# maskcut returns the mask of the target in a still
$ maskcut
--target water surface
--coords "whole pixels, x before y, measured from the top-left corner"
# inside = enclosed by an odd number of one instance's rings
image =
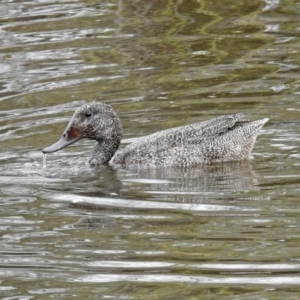
[[[193,299],[298,299],[300,294],[299,173],[299,56],[299,3],[292,1],[192,1],[188,0],[142,1],[33,1],[2,1],[0,15],[0,138],[1,145],[0,166],[1,228],[0,253],[0,292],[2,299]],[[41,149],[59,139],[75,109],[84,103],[97,100],[111,104],[117,111],[123,124],[124,136],[122,147],[137,138],[159,130],[205,120],[221,115],[243,111],[249,119],[271,118],[259,135],[251,161],[217,164],[188,169],[166,168],[147,170],[122,170],[103,166],[94,168],[85,163],[94,144],[90,141],[81,141],[61,151],[47,156],[47,166],[44,171]]]

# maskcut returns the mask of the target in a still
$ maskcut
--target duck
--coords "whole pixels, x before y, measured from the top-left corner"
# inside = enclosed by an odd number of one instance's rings
[[[92,165],[107,165],[123,167],[155,167],[190,167],[202,164],[249,159],[260,129],[270,119],[266,118],[259,120],[251,121],[243,119],[244,113],[239,113],[217,117],[206,121],[159,131],[141,138],[118,151],[121,141],[123,131],[120,119],[111,105],[101,102],[91,102],[83,105],[76,110],[60,139],[51,146],[41,149],[44,154],[56,152],[84,138],[97,141],[90,155],[88,162]]]

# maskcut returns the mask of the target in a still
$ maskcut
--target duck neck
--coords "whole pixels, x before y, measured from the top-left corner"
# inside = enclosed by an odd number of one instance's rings
[[[92,165],[99,165],[108,164],[108,163],[111,159],[117,150],[120,144],[121,139],[121,135],[119,138],[119,136],[114,139],[110,139],[99,141],[98,142],[93,149],[90,157],[89,162]]]

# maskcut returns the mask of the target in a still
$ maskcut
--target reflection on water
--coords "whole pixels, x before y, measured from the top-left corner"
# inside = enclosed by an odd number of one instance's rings
[[[299,3],[292,1],[205,1],[175,0],[46,1],[27,1],[2,1],[0,13],[0,143],[0,195],[1,217],[0,264],[1,296],[5,299],[61,298],[140,299],[260,299],[299,299],[299,141],[299,125]],[[47,168],[43,168],[42,149],[60,136],[74,110],[84,103],[95,100],[108,102],[117,110],[123,125],[125,143],[159,130],[206,120],[216,116],[243,111],[249,119],[271,118],[258,138],[253,152],[254,158],[249,161],[207,165],[189,169],[167,168],[143,170],[124,170],[105,167],[93,168],[86,164],[87,156],[93,146],[92,142],[82,141],[62,151],[47,156]]]
[[[135,182],[149,182],[154,190],[166,190],[173,193],[180,192],[185,192],[192,193],[197,191],[206,192],[213,192],[224,191],[229,188],[230,190],[237,189],[254,188],[256,181],[250,161],[241,161],[239,162],[216,163],[214,164],[202,165],[191,168],[167,168],[145,169],[137,170],[127,177],[131,178],[126,181]],[[155,184],[157,180],[158,184]]]

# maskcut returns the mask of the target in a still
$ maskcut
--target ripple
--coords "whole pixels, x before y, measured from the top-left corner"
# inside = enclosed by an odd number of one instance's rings
[[[108,206],[128,208],[143,209],[154,209],[171,210],[194,211],[221,211],[228,212],[226,211],[241,212],[245,211],[252,212],[258,212],[260,209],[252,208],[223,205],[217,205],[199,204],[177,203],[159,202],[147,201],[131,200],[112,198],[102,198],[94,197],[80,196],[72,194],[56,194],[51,197],[51,200],[61,201],[65,201],[75,203],[89,204],[95,206]]]
[[[93,282],[97,283],[120,282],[133,282],[140,283],[138,282],[159,283],[178,282],[185,283],[207,285],[207,284],[218,285],[239,285],[243,284],[252,285],[299,285],[300,281],[300,276],[290,276],[286,277],[282,276],[251,277],[244,276],[234,277],[226,277],[218,278],[202,276],[194,276],[172,275],[161,275],[157,274],[153,275],[145,275],[141,274],[137,275],[125,275],[107,274],[103,275],[99,274],[95,274],[93,275],[88,275],[79,277],[73,281],[78,282],[84,282],[89,283]]]

